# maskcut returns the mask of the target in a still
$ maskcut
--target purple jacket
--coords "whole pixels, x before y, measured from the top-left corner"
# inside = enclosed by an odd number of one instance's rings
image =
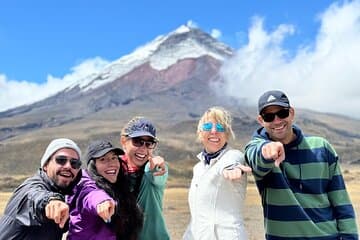
[[[96,206],[100,203],[106,200],[112,200],[112,198],[103,190],[97,187],[95,181],[91,179],[86,171],[82,169],[82,177],[79,183],[74,189],[74,194],[67,198],[67,202],[70,207],[70,216],[69,229],[67,237],[68,240],[101,240],[105,239],[110,240],[116,240],[116,235],[104,221],[97,215]]]

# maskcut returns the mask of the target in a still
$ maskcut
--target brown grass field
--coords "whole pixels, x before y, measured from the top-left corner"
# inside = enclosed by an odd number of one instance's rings
[[[171,235],[171,239],[176,240],[180,240],[189,220],[189,213],[187,201],[187,197],[188,189],[185,187],[175,187],[175,183],[171,183],[165,192],[164,199],[164,213],[166,220],[167,226]],[[255,240],[264,239],[264,234],[262,212],[259,196],[255,185],[253,182],[253,177],[249,175],[248,180],[249,182],[247,190],[247,194],[244,212],[244,217],[249,237],[249,240]],[[358,229],[360,229],[360,186],[359,182],[360,178],[360,167],[350,166],[352,167],[343,167],[344,176],[349,193],[356,212]],[[0,214],[1,216],[6,203],[11,194],[8,192],[0,192]]]

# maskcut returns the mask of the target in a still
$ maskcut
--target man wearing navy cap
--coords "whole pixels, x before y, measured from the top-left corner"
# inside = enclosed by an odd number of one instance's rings
[[[306,239],[320,239],[324,240],[337,239],[358,239],[357,229],[354,210],[345,186],[338,159],[338,155],[328,141],[324,138],[304,135],[299,127],[293,125],[295,111],[285,93],[277,90],[273,90],[264,93],[259,99],[257,120],[261,126],[254,134],[251,140],[245,148],[245,159],[252,168],[256,183],[262,199],[266,239],[272,240],[289,239],[295,240]]]

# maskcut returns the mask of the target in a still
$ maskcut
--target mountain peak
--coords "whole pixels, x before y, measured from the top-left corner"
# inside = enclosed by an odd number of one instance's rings
[[[173,34],[178,34],[185,33],[191,31],[192,28],[193,30],[193,28],[187,25],[182,25],[179,27],[174,31],[173,30]]]
[[[229,47],[198,28],[193,27],[186,25],[182,25],[166,35],[160,35],[150,42],[136,49],[131,53],[120,58],[111,63],[99,73],[90,75],[84,79],[80,79],[70,87],[68,89],[78,86],[84,91],[96,88],[112,81],[128,73],[137,67],[146,63],[148,63],[154,69],[159,71],[164,70],[181,60],[186,59],[192,59],[207,55],[222,62],[233,54],[233,50]]]

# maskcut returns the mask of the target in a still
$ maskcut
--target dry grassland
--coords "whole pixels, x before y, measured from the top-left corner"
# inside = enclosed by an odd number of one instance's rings
[[[167,224],[173,240],[181,239],[186,227],[189,220],[189,214],[187,202],[187,194],[188,190],[184,188],[168,188],[165,194],[164,211]],[[247,190],[247,194],[244,212],[244,216],[247,232],[248,230],[249,240],[255,240],[264,239],[264,233],[262,211],[260,199],[255,184],[249,184]],[[357,221],[358,229],[360,229],[360,184],[354,180],[346,184],[357,215]]]
[[[187,202],[187,197],[188,189],[182,188],[168,188],[165,194],[164,211],[167,225],[173,240],[181,239],[181,237],[184,232],[189,221],[189,212]],[[262,214],[261,210],[260,201],[257,190],[254,184],[250,184],[247,189],[247,195],[245,207],[244,211],[244,217],[250,240],[258,240],[263,238],[264,234],[262,219]]]
[[[187,197],[188,189],[184,187],[173,187],[171,186],[166,189],[164,197],[164,212],[167,225],[171,235],[171,239],[176,240],[180,239],[186,227],[189,220],[189,213],[187,201]],[[264,239],[264,234],[262,212],[259,196],[255,185],[252,181],[252,176],[248,176],[249,182],[247,190],[247,195],[244,212],[244,216],[245,222],[249,236],[249,240],[255,240]],[[353,166],[350,168],[344,167],[344,174],[347,187],[349,193],[356,212],[358,229],[360,229],[360,186],[359,182],[360,176],[360,168],[358,167],[354,168]],[[5,204],[12,193],[0,193],[0,215],[2,214]]]
[[[12,193],[8,192],[0,192],[0,214],[1,216],[3,212],[3,208],[4,209],[6,204]]]
[[[171,234],[172,239],[176,240],[180,239],[185,230],[189,220],[189,212],[187,202],[187,198],[188,188],[168,188],[165,193],[164,200],[164,212],[168,228]],[[261,203],[259,195],[256,186],[253,182],[253,177],[248,175],[248,182],[247,193],[244,211],[244,218],[249,237],[249,240],[255,240],[264,239],[263,217]],[[344,165],[342,168],[344,177],[349,194],[356,212],[358,229],[360,232],[360,166],[351,165]]]

